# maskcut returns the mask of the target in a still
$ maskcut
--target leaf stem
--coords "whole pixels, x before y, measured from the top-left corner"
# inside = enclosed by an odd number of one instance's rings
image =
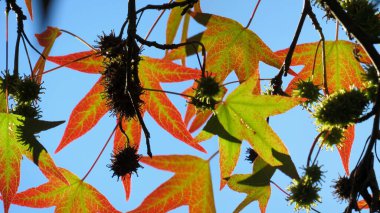
[[[252,14],[248,23],[244,29],[247,29],[250,25],[258,8],[259,4],[260,6],[261,0],[258,0],[257,4],[256,5]]]
[[[97,157],[92,165],[88,171],[85,175],[81,180],[83,182],[87,177],[93,169],[96,164],[98,161],[100,157],[104,151],[111,139],[116,130],[116,127],[117,129],[118,125],[116,125],[111,133],[103,147]]]
[[[88,47],[93,50],[99,52],[99,51],[83,39],[77,35],[69,31],[63,29],[59,29],[60,32],[63,32],[70,35],[74,37],[80,41]]]
[[[272,184],[287,196],[289,197],[291,195],[283,189],[277,184],[273,181],[271,179],[270,182]]]
[[[336,30],[335,41],[338,41],[339,39],[339,24],[340,26],[339,20],[336,20]]]
[[[319,133],[314,140],[309,152],[307,160],[307,164],[306,164],[308,168],[310,166],[311,156],[316,145],[319,139],[325,131],[323,131]]]
[[[219,154],[219,150],[217,150],[214,154],[209,157],[207,161],[210,162],[215,156]]]
[[[193,96],[188,95],[180,93],[170,91],[162,90],[155,89],[151,88],[143,88],[143,90],[151,91],[156,92],[166,93],[170,94],[177,95],[185,97],[192,98]]]

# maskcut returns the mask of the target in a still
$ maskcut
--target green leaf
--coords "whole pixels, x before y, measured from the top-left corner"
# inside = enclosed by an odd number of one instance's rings
[[[230,135],[239,140],[247,140],[260,157],[272,166],[278,166],[285,165],[284,172],[291,177],[298,177],[295,167],[284,144],[278,136],[267,123],[267,117],[283,113],[297,105],[300,101],[299,99],[280,96],[254,95],[252,91],[257,82],[256,78],[252,77],[242,84],[226,98],[226,100],[217,108],[216,113],[219,121],[224,128]]]

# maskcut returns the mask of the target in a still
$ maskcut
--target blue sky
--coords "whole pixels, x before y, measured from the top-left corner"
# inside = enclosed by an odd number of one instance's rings
[[[66,0],[58,1],[48,24],[77,34],[89,43],[94,45],[98,35],[109,32],[114,29],[117,33],[127,14],[127,1],[118,0],[110,1],[97,0],[87,1]],[[115,119],[108,114],[89,133],[78,139],[57,154],[53,154],[68,122],[56,128],[40,134],[40,140],[52,156],[58,166],[66,168],[81,177],[87,172],[114,127]],[[129,201],[125,203],[123,185],[114,178],[106,165],[110,163],[110,156],[112,148],[111,143],[104,152],[95,168],[86,180],[106,196],[116,209],[124,212],[136,208],[146,196],[162,183],[172,176],[170,172],[159,171],[146,165],[139,172],[139,177],[133,176],[132,193]],[[90,89],[100,76],[81,73],[63,68],[44,76],[45,93],[42,98],[41,106],[44,120],[68,120],[71,111]],[[267,0],[262,2],[250,27],[274,51],[289,47],[302,10],[302,1],[286,0]],[[297,168],[305,165],[310,146],[316,134],[314,122],[310,115],[299,106],[283,115],[276,116],[270,119],[271,126],[287,146]],[[155,155],[168,154],[192,154],[206,159],[218,149],[217,137],[202,144],[209,153],[200,153],[174,138],[155,123],[149,116],[145,116],[145,121],[151,133],[152,150]],[[346,203],[340,204],[331,193],[331,181],[344,173],[338,153],[334,151],[321,151],[318,162],[323,165],[323,170],[327,171],[321,194],[322,203],[315,208],[323,212],[343,211]],[[233,19],[246,26],[256,2],[247,0],[227,1],[202,0],[202,10],[207,13],[213,13]],[[219,192],[219,169],[217,156],[211,162],[215,201],[217,212],[231,212],[245,198],[245,194],[236,193],[226,187]],[[24,159],[22,163],[20,191],[43,184],[46,180],[33,163]],[[63,34],[58,39],[50,55],[61,55],[88,50],[86,46],[67,34]],[[284,194],[273,186],[272,193],[266,212],[293,212],[293,206],[289,205]],[[355,142],[351,159],[351,169],[355,164],[366,138],[371,132],[371,122],[357,125]],[[157,10],[144,13],[137,33],[144,37],[158,15]],[[299,43],[313,42],[318,40],[319,36],[307,18]],[[0,18],[0,69],[5,70],[5,17],[3,14]],[[245,174],[251,172],[251,165],[244,158],[248,144],[244,141],[239,162],[234,174]],[[335,40],[335,23],[321,19],[323,12],[316,10],[327,40]],[[163,43],[165,39],[165,26],[168,12],[166,13],[155,29],[150,39]],[[45,27],[35,26],[29,19],[25,24],[25,31],[34,44],[41,50],[33,35],[42,32]],[[12,205],[9,212],[53,212],[55,208],[43,209],[32,209]],[[273,180],[284,189],[290,184],[291,179],[277,171]],[[263,78],[270,78],[277,74],[278,70],[261,63],[260,72]],[[16,16],[12,13],[10,17],[10,49],[14,47],[16,26],[14,21]],[[142,55],[159,58],[164,56],[163,51],[145,47]],[[191,81],[182,84],[170,85],[163,85],[166,90],[181,91],[191,85]],[[184,115],[186,103],[182,97],[169,96]],[[21,51],[21,71],[29,72],[24,52]],[[190,36],[204,29],[193,21],[190,28]],[[259,212],[256,202],[248,206],[243,212]],[[145,0],[139,0],[137,8],[153,2]],[[142,139],[140,154],[146,154],[145,145]],[[187,212],[188,207],[181,207],[172,212]],[[198,63],[188,63],[189,67],[199,68]],[[32,52],[32,63],[37,60],[38,55]],[[345,33],[341,30],[340,39],[346,39]],[[38,11],[35,11],[35,20],[38,24]],[[234,80],[236,76],[230,75],[228,81]],[[26,13],[23,1],[19,1]],[[156,4],[165,2],[163,1],[152,1]],[[48,63],[47,68],[56,66]],[[3,8],[5,4],[3,0],[0,4]],[[10,53],[12,62],[13,49]],[[301,70],[297,66],[294,70]],[[285,83],[291,79],[287,78]]]

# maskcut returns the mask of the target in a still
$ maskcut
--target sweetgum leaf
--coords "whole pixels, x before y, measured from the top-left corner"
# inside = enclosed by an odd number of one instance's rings
[[[153,158],[143,157],[140,161],[158,169],[174,172],[174,176],[162,184],[149,195],[145,199],[140,206],[129,212],[131,213],[146,212],[167,212],[171,210],[184,205],[189,205],[189,213],[201,212],[205,213],[210,212],[216,212],[214,202],[210,170],[209,161],[194,156],[184,155],[172,155],[168,156],[154,156]]]
[[[216,81],[221,84],[232,71],[234,71],[238,79],[242,82],[248,79],[249,76],[254,76],[259,79],[259,62],[261,61],[276,68],[280,68],[284,60],[275,54],[271,50],[260,37],[249,29],[247,29],[239,23],[231,19],[215,15],[203,13],[191,13],[192,17],[200,24],[206,27],[206,30],[189,38],[188,41],[198,41],[204,44],[207,54],[207,64],[206,71],[215,75]],[[179,48],[167,53],[166,58],[173,60],[180,59],[194,54],[201,49],[193,47],[197,45],[188,45],[185,47]],[[189,105],[186,114],[187,121],[196,116],[194,107]],[[204,119],[196,118],[197,123],[192,124],[191,132],[200,127],[206,120]],[[255,94],[260,94],[260,83],[256,81],[256,85],[252,89]],[[289,74],[295,74],[291,69]]]
[[[297,172],[293,163],[285,146],[281,140],[268,124],[266,120],[267,117],[283,113],[296,106],[300,101],[299,99],[280,96],[253,95],[251,91],[256,84],[257,80],[254,76],[246,81],[233,91],[220,106],[216,109],[217,118],[224,128],[230,135],[239,140],[246,140],[258,154],[265,161],[272,166],[279,166],[284,165],[285,167],[284,172],[291,177],[298,177]]]
[[[68,185],[52,175],[48,177],[49,181],[37,187],[26,190],[17,194],[12,201],[13,204],[36,208],[43,208],[56,206],[55,213],[72,212],[78,213],[87,212],[92,212],[113,213],[120,212],[112,206],[104,195],[103,195],[92,186],[82,181],[75,175],[66,169],[60,168],[60,171],[71,184]]]
[[[359,47],[355,44],[347,41],[340,40],[336,41],[325,41],[326,49],[326,64],[327,84],[329,92],[332,93],[341,89],[349,90],[352,85],[358,88],[362,88],[364,70],[360,63],[368,63],[369,59],[362,48]],[[291,65],[304,65],[303,69],[300,72],[295,78],[294,77],[285,91],[289,94],[295,88],[298,81],[311,79],[315,85],[323,86],[323,66],[321,57],[322,51],[322,47],[318,47],[317,56],[316,53],[318,42],[308,43],[297,45],[294,52]],[[275,52],[277,55],[284,58],[289,50],[287,49]],[[359,50],[361,56],[359,62],[353,52],[355,48]],[[314,57],[316,55],[314,74],[313,71]]]
[[[0,191],[4,205],[4,212],[8,212],[11,203],[17,191],[20,181],[20,168],[21,160],[23,155],[34,161],[45,176],[54,176],[65,184],[69,183],[54,164],[53,160],[42,145],[37,140],[33,134],[46,130],[60,124],[60,122],[49,122],[27,119],[22,116],[13,114],[0,113]],[[28,130],[24,127],[31,127]]]

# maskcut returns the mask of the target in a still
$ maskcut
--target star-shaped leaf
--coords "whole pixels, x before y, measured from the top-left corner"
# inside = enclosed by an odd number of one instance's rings
[[[145,157],[140,160],[142,162],[158,169],[174,172],[174,176],[154,190],[150,195],[148,195],[140,206],[129,212],[133,213],[144,212],[167,212],[171,210],[184,205],[189,205],[189,213],[202,212],[215,212],[214,200],[212,186],[209,161],[194,156],[184,155],[173,155],[169,156],[155,156],[152,158]]]
[[[25,3],[27,7],[29,14],[31,18],[32,21],[33,19],[33,15],[32,4],[32,0],[25,0]]]
[[[354,125],[347,127],[347,130],[345,130],[344,135],[345,138],[341,145],[340,144],[337,148],[341,158],[343,166],[347,175],[349,176],[350,172],[349,167],[349,163],[351,151],[354,140],[355,131],[355,127]]]
[[[188,41],[199,41],[204,45],[207,52],[206,70],[210,73],[214,74],[217,81],[221,84],[230,73],[234,71],[241,82],[245,80],[250,76],[254,76],[259,79],[259,63],[260,61],[277,68],[282,67],[283,60],[275,54],[272,51],[259,36],[239,23],[231,19],[215,15],[203,13],[190,13],[197,22],[206,27],[205,31],[194,36],[188,39]],[[201,49],[196,50],[192,44],[172,51],[165,57],[172,60],[181,59],[194,54]],[[194,107],[189,105],[186,114],[186,120],[189,121],[192,117],[196,116],[196,123],[192,124],[190,131],[194,131],[198,128],[205,122],[205,118],[197,118],[201,115],[196,115]],[[256,82],[253,92],[259,95],[260,89],[260,83]],[[295,74],[291,69],[290,74]]]
[[[106,101],[103,96],[104,89],[101,77],[89,92],[78,104],[73,110],[64,134],[60,143],[56,150],[58,152],[73,141],[86,133],[94,127],[97,123],[109,110],[106,106]],[[195,143],[191,135],[186,128],[178,111],[170,101],[166,94],[155,92],[145,91],[143,98],[145,104],[142,108],[141,112],[142,116],[146,111],[166,130],[169,131],[172,135],[194,147],[203,151],[204,150],[199,144]],[[169,61],[144,57],[140,65],[140,76],[142,84],[146,88],[162,90],[159,82],[175,82],[193,79],[200,76],[200,71],[177,65]],[[91,50],[86,52],[76,53],[64,56],[49,57],[52,61],[61,65],[67,64],[71,60],[76,62],[70,63],[70,68],[80,71],[90,73],[100,72],[103,68],[102,58],[94,56]],[[123,121],[124,130],[128,136],[131,145],[140,146],[141,128],[137,120],[130,121]],[[117,128],[114,143],[114,151],[118,150],[126,145],[126,138]],[[127,200],[130,194],[130,176],[128,175],[122,180],[126,193]],[[78,61],[75,60],[83,58]]]
[[[326,63],[327,85],[330,93],[337,91],[340,89],[344,89],[348,90],[351,86],[356,86],[358,89],[363,87],[362,83],[363,75],[365,72],[360,63],[361,62],[369,63],[369,59],[362,48],[359,47],[355,44],[347,41],[340,40],[336,41],[325,41],[326,57]],[[313,43],[309,43],[297,45],[294,52],[291,65],[304,65],[303,69],[300,72],[289,84],[289,85],[285,92],[290,93],[295,88],[298,81],[311,79],[316,85],[323,86],[323,67],[321,55],[322,53],[322,47],[319,47],[317,53],[318,42]],[[276,54],[282,57],[286,56],[288,49],[277,51]],[[358,51],[361,56],[359,61],[355,56],[354,51]],[[315,59],[315,67],[313,73],[314,57]]]
[[[61,122],[47,122],[24,118],[23,116],[12,114],[0,113],[0,191],[4,204],[4,212],[8,212],[11,203],[17,191],[20,180],[20,167],[22,156],[24,155],[35,162],[35,163],[44,174],[46,176],[54,176],[65,184],[67,184],[65,177],[60,172],[53,162],[53,160],[42,145],[37,140],[34,134],[61,124]]]
[[[234,71],[240,81],[244,81],[251,75],[258,77],[259,76],[258,67],[260,61],[277,68],[280,68],[282,64],[282,60],[272,52],[268,46],[252,31],[243,27],[241,24],[231,19],[215,15],[203,13],[191,13],[192,16],[197,22],[206,27],[205,31],[188,39],[188,41],[199,41],[203,43],[207,51],[207,71],[216,74],[217,81],[222,82],[228,76],[230,72]],[[192,44],[188,46],[174,50],[165,57],[172,60],[195,54],[197,51]]]
[[[49,181],[46,183],[34,188],[32,188],[17,194],[11,202],[14,204],[36,208],[43,208],[56,206],[55,213],[72,212],[95,212],[110,213],[119,212],[109,202],[106,197],[93,187],[79,179],[78,177],[66,169],[60,168],[60,171],[70,183],[69,185],[66,184],[59,179],[53,176],[48,177]]]
[[[70,117],[69,123],[66,129],[63,137],[56,151],[57,152],[74,140],[84,134],[92,128],[108,110],[105,108],[106,102],[103,98],[102,94],[104,90],[100,79],[91,90],[80,102],[74,109]],[[187,130],[179,112],[171,102],[165,93],[146,90],[142,98],[145,104],[142,113],[146,110],[157,122],[161,126],[175,137],[195,148],[201,151],[205,151],[201,146],[193,141],[193,138]],[[167,60],[144,57],[140,63],[139,69],[140,71],[139,75],[143,87],[148,89],[161,90],[160,82],[177,82],[194,79],[200,77],[200,70],[193,69],[178,65]],[[81,70],[83,61],[77,64],[77,62],[71,64],[72,68]],[[103,67],[101,59],[98,63],[99,67]],[[87,54],[92,55],[93,51],[88,51]],[[59,62],[66,61],[63,59],[54,61]],[[74,57],[71,53],[70,58]],[[84,54],[76,54],[81,56]],[[63,58],[67,56],[60,56]]]

